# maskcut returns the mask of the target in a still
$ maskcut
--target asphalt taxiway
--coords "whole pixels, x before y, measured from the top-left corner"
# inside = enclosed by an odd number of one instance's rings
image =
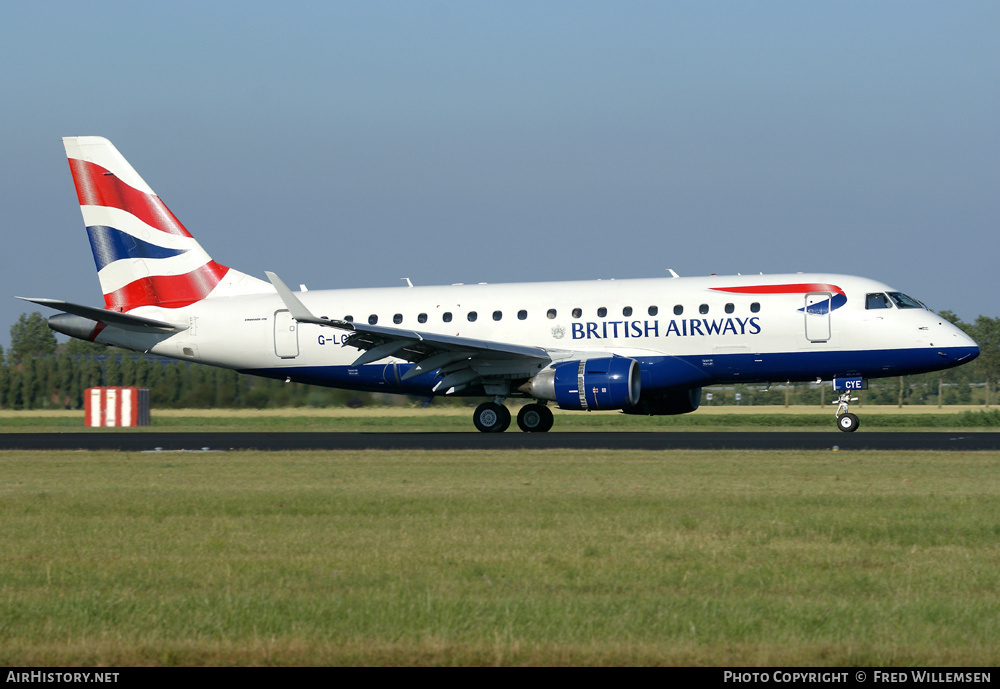
[[[511,432],[497,434],[469,433],[272,433],[215,433],[211,432],[189,433],[115,430],[59,433],[0,433],[0,450],[113,450],[130,452],[259,450],[270,451],[306,450],[541,450],[560,449],[587,450],[843,450],[913,450],[1000,451],[1000,432],[873,432],[842,433],[837,431],[822,432],[557,432],[538,434]]]

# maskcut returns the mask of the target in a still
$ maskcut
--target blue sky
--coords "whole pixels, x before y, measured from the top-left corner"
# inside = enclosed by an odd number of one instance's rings
[[[12,295],[43,296],[103,304],[60,136],[99,135],[109,137],[216,260],[262,278],[264,269],[311,288],[402,285],[404,275],[418,284],[652,277],[672,268],[682,275],[812,271],[852,273],[883,280],[939,309],[951,309],[965,319],[999,315],[1000,135],[1000,3],[992,2],[464,2],[16,3],[5,5],[0,37],[1,197],[4,227],[0,343],[7,346],[9,327],[29,306]]]

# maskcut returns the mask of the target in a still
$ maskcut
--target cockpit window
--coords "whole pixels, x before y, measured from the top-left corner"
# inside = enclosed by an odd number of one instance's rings
[[[870,293],[866,295],[866,309],[870,310],[873,309],[883,309],[892,308],[891,303],[887,295],[883,293]]]
[[[888,294],[896,306],[898,308],[902,309],[915,308],[922,309],[926,308],[922,303],[900,292],[890,292]]]

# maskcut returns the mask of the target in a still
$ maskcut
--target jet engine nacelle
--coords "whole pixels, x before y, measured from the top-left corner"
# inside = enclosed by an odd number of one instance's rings
[[[702,390],[699,386],[698,388],[682,389],[677,390],[653,397],[645,398],[636,405],[622,410],[627,414],[656,415],[675,415],[693,412],[699,408]]]
[[[560,362],[540,372],[520,389],[536,399],[553,400],[563,409],[585,410],[590,409],[622,409],[636,405],[639,401],[641,385],[641,373],[637,360],[621,357],[607,357],[591,359]]]

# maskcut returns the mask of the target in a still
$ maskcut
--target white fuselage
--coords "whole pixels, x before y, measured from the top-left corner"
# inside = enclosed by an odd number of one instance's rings
[[[708,277],[306,291],[296,295],[317,316],[404,329],[544,348],[554,361],[612,355],[636,358],[644,368],[643,390],[728,382],[823,379],[846,375],[871,377],[906,374],[955,366],[979,352],[974,342],[959,329],[925,308],[866,308],[867,294],[894,292],[889,286],[869,279],[841,275],[791,274]],[[170,335],[128,333],[108,327],[97,339],[153,353],[261,374],[335,386],[390,390],[394,387],[382,372],[388,366],[411,365],[391,358],[354,369],[359,349],[341,345],[350,332],[292,320],[277,294],[205,299],[182,309],[141,308],[135,314],[190,325],[186,331]],[[826,302],[817,312],[807,312],[807,300]]]

